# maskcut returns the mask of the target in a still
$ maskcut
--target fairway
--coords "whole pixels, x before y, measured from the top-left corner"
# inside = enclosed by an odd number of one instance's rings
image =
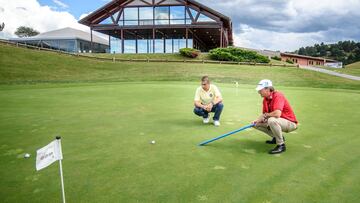
[[[210,144],[204,147],[197,147],[198,143],[246,125],[259,115],[261,108],[261,98],[254,89],[255,85],[242,85],[238,88],[231,84],[217,83],[223,94],[225,106],[221,121],[221,126],[217,128],[210,124],[204,125],[201,120],[192,113],[195,88],[200,84],[192,82],[162,82],[135,82],[47,84],[21,85],[0,85],[0,162],[1,202],[61,202],[59,172],[57,163],[39,172],[35,172],[35,151],[50,142],[57,135],[61,135],[64,155],[63,165],[66,195],[69,202],[330,202],[357,202],[360,197],[360,158],[359,113],[360,91],[300,87],[275,87],[285,93],[293,107],[300,123],[299,130],[286,136],[288,150],[284,154],[272,156],[266,153],[274,147],[263,142],[269,137],[253,129],[247,130]],[[31,153],[31,158],[23,159],[24,153]],[[157,144],[149,144],[154,139]]]

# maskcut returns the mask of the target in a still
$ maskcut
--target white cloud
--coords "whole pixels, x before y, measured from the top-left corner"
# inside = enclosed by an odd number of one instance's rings
[[[90,13],[85,13],[80,15],[79,20],[80,20],[85,17],[92,13],[93,12],[88,12]]]
[[[322,42],[329,43],[333,43],[342,40],[351,40],[360,41],[360,0],[316,0],[237,0],[199,0],[199,1],[231,18],[233,23],[235,45],[240,46],[246,46],[252,48],[258,48],[280,50],[288,50],[292,51],[302,46],[311,45]]]
[[[253,28],[246,25],[242,25],[242,32],[240,33],[234,34],[234,40],[235,46],[245,47],[258,49],[262,49],[286,51],[293,51],[299,47],[312,45],[319,42],[319,41],[324,40],[322,33],[296,33],[292,32],[288,33],[280,33],[275,31]]]
[[[69,27],[89,32],[89,28],[85,26],[78,23],[76,18],[68,12],[62,11],[56,11],[52,9],[48,6],[41,6],[37,0],[14,0],[10,1],[6,0],[0,0],[0,7],[3,9],[0,9],[0,23],[5,21],[5,29],[0,33],[0,37],[6,38],[17,37],[13,34],[19,26],[26,26],[31,27],[40,32],[40,33],[62,28]]]
[[[70,7],[68,5],[59,0],[53,0],[54,3],[64,9]]]

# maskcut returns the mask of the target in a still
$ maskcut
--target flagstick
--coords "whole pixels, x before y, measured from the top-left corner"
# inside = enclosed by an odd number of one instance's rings
[[[59,159],[59,163],[60,175],[61,179],[62,195],[63,203],[65,203],[66,202],[65,197],[64,183],[63,176],[62,165],[62,161],[63,160]],[[61,139],[61,138],[62,137],[58,136],[55,138],[58,140],[59,144],[59,149],[62,155]]]

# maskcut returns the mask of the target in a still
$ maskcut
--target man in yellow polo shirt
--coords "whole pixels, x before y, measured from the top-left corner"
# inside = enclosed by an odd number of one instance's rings
[[[210,114],[209,116],[210,111],[215,113],[213,117],[214,125],[216,126],[220,126],[220,116],[224,107],[222,101],[223,101],[222,96],[219,90],[215,85],[211,84],[209,79],[208,76],[203,76],[201,80],[201,86],[197,88],[195,95],[194,102],[195,107],[194,109],[194,113],[199,116],[203,117],[203,123],[205,124],[209,123],[210,119]]]

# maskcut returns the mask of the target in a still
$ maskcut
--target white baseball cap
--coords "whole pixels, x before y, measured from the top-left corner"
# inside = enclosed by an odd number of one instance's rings
[[[263,79],[265,80],[261,80],[258,84],[256,88],[256,92],[257,91],[261,90],[267,87],[272,87],[273,85],[272,86],[272,81],[271,81],[267,79]]]

